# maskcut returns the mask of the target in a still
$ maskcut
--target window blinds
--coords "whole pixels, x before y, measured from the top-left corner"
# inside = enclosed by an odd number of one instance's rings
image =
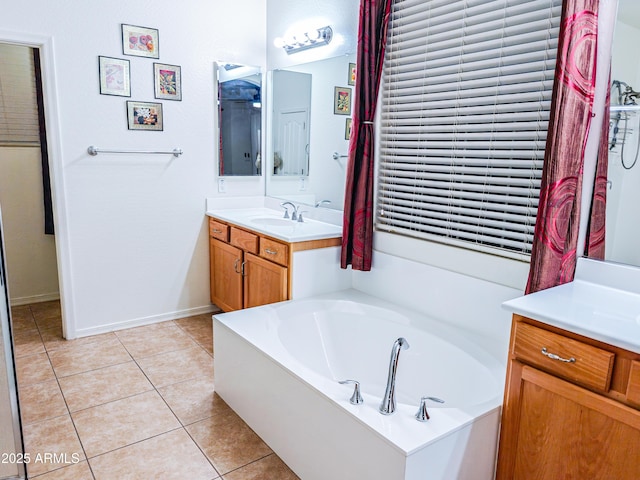
[[[528,261],[533,238],[552,91],[562,0],[394,0],[383,73],[376,226],[380,230],[436,241]]]
[[[32,48],[24,46],[5,44],[0,43],[0,145],[21,146],[19,145],[40,146],[40,139],[34,64]]]

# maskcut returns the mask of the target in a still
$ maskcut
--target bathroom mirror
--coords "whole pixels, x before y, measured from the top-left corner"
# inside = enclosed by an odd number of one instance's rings
[[[350,64],[355,64],[359,7],[359,0],[324,0],[320,2],[302,2],[290,0],[267,0],[267,62],[268,68],[266,92],[268,108],[266,115],[265,179],[266,195],[313,206],[323,200],[322,207],[341,210],[343,206],[348,143],[347,132],[349,115],[334,114],[334,99],[335,87],[350,88],[353,95],[356,86],[350,84]],[[274,40],[325,26],[332,27],[333,37],[330,44],[288,55]]]
[[[618,16],[614,33],[612,57],[611,77],[612,81],[609,138],[609,159],[607,201],[606,247],[605,260],[640,266],[640,249],[637,242],[640,237],[640,215],[637,210],[640,203],[640,99],[636,94],[640,91],[640,57],[637,53],[637,46],[640,41],[640,3],[635,0],[619,0]]]
[[[349,65],[355,63],[355,55],[344,55],[290,67],[286,69],[273,71],[270,76],[273,101],[271,105],[271,132],[267,139],[268,163],[266,183],[268,195],[311,205],[327,199],[322,205],[326,208],[343,209],[348,143],[348,131],[351,115],[334,114],[334,91],[336,86],[355,89],[348,84]]]
[[[217,104],[219,137],[218,163],[220,176],[250,176],[261,175],[262,167],[261,151],[262,117],[262,76],[260,68],[224,62],[216,62],[216,79],[218,94]]]
[[[269,174],[278,175],[292,175],[305,176],[309,175],[310,131],[311,102],[312,88],[312,74],[285,70],[277,70],[272,73],[272,100],[273,104],[272,131],[273,156],[270,161],[274,168],[269,168]]]

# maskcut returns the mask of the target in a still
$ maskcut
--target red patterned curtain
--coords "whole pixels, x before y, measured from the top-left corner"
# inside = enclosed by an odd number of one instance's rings
[[[536,224],[529,276],[526,294],[569,282],[573,279],[575,271],[585,150],[588,133],[591,125],[596,81],[596,61],[598,30],[598,0],[564,0],[563,5],[554,88]],[[590,256],[604,256],[604,232],[608,129],[608,117],[603,123],[594,194],[591,204],[591,222],[588,232],[587,249]]]
[[[341,267],[345,268],[350,264],[354,270],[370,271],[371,267],[373,231],[374,145],[374,120],[387,36],[387,30],[392,0],[361,0],[357,55],[355,95],[353,111],[352,130],[349,146],[343,224]]]

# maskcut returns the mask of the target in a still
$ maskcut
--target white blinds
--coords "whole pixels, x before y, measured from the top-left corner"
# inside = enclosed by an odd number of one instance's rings
[[[5,44],[0,43],[0,145],[19,145],[38,146],[40,142],[34,63],[32,49],[25,46]]]
[[[528,260],[533,238],[552,91],[562,0],[394,0],[383,74],[376,229]]]

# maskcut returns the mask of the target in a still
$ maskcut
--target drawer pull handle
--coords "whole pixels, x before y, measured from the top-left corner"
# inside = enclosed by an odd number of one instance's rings
[[[222,230],[218,229],[212,229],[212,232],[215,233],[222,233]]]
[[[574,357],[568,358],[570,359],[563,358],[556,354],[550,353],[548,352],[546,347],[543,347],[541,351],[542,354],[553,360],[557,360],[566,363],[573,363],[577,361]]]
[[[272,255],[277,255],[278,252],[276,251],[271,250],[267,248],[265,249],[265,253]]]

